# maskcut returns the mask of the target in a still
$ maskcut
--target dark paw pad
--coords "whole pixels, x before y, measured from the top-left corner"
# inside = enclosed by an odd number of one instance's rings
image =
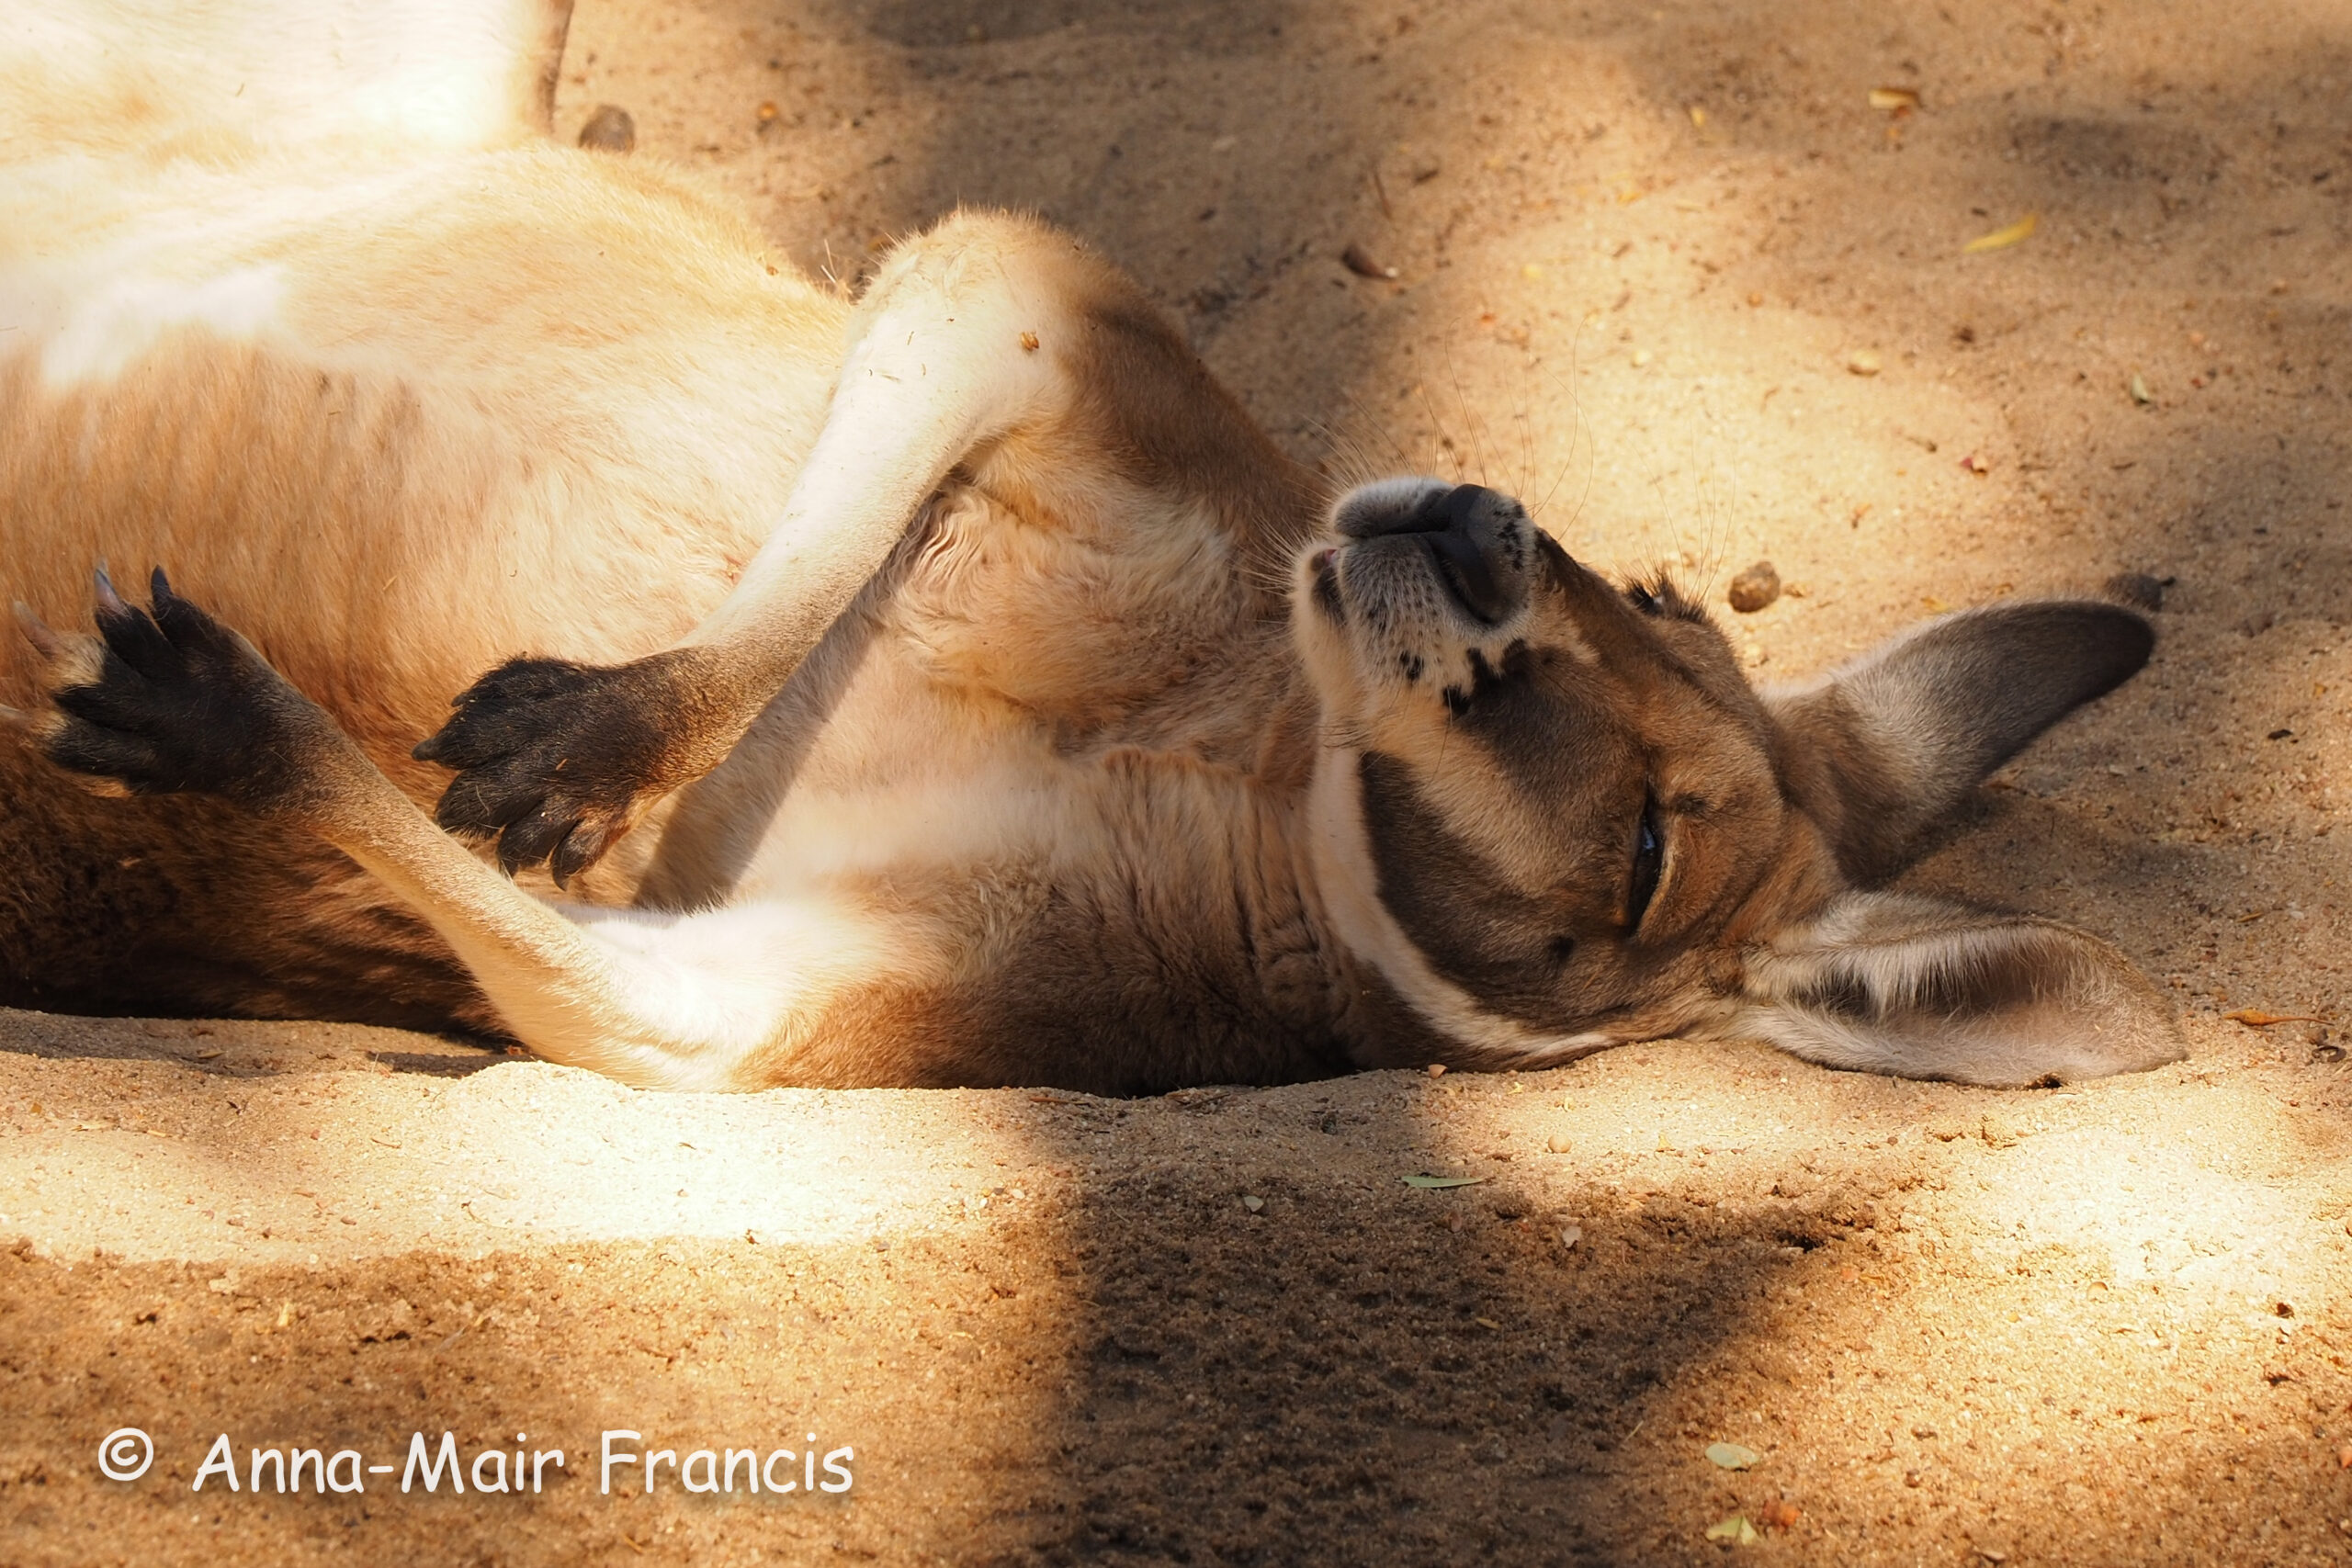
[[[597,860],[654,801],[707,768],[700,741],[710,706],[699,650],[679,649],[615,668],[518,657],[486,673],[453,702],[456,711],[441,730],[415,748],[414,756],[458,770],[436,807],[437,821],[454,834],[498,840],[500,865],[509,874],[546,861],[560,886]]]

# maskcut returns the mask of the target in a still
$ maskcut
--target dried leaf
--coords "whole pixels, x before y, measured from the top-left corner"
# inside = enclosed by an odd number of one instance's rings
[[[1708,1527],[1704,1534],[1709,1540],[1741,1546],[1753,1546],[1759,1539],[1758,1533],[1745,1515],[1735,1515]]]
[[[1729,1470],[1747,1470],[1760,1462],[1762,1456],[1757,1452],[1741,1445],[1726,1442],[1717,1442],[1708,1446],[1704,1452],[1707,1459],[1718,1467]]]
[[[2225,1013],[2222,1017],[2252,1028],[2267,1028],[2282,1022],[2298,1021],[2325,1023],[2327,1020],[2312,1015],[2293,1015],[2277,1014],[2255,1009],[2241,1009]]]
[[[1914,89],[1898,86],[1879,86],[1870,90],[1868,96],[1870,107],[1887,111],[1917,110],[1921,105],[1920,95]]]
[[[1758,1521],[1767,1530],[1784,1531],[1793,1528],[1802,1517],[1801,1510],[1784,1499],[1770,1499],[1759,1509]]]
[[[1408,1186],[1423,1190],[1443,1190],[1482,1183],[1489,1179],[1482,1176],[1451,1177],[1440,1177],[1424,1174],[1406,1175],[1402,1179]]]
[[[1964,254],[1979,254],[2007,248],[2023,242],[2033,234],[2038,225],[2038,213],[2030,213],[2015,223],[1982,235],[1967,243],[1963,248]]]

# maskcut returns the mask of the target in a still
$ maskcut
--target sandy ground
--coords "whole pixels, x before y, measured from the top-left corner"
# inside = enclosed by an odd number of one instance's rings
[[[1822,1072],[1759,1049],[1652,1044],[1530,1077],[1396,1076],[1122,1103],[1022,1092],[655,1097],[458,1043],[342,1027],[1,1018],[0,1254],[0,1558],[12,1563],[360,1562],[2305,1563],[2352,1558],[2352,1069],[2332,1035],[2346,1019],[2344,804],[2346,327],[2352,315],[2352,23],[2338,0],[1707,4],[1022,0],[582,0],[559,116],[568,132],[602,102],[633,111],[642,155],[695,165],[752,207],[785,254],[853,278],[875,243],[965,201],[1035,207],[1135,268],[1281,440],[1338,468],[1431,467],[1520,490],[1573,551],[1606,562],[1677,559],[1711,594],[1760,556],[1804,591],[1736,621],[1760,678],[1799,675],[1940,606],[2141,570],[2172,581],[2151,671],[2007,770],[1913,882],[2061,915],[2109,933],[2178,995],[2195,1052],[2179,1068],[2060,1090],[1996,1093]],[[387,1466],[447,1429],[463,1454],[562,1449],[536,1493],[190,1487],[209,1447],[349,1449]],[[622,1428],[626,1450],[854,1451],[848,1493],[697,1495],[626,1465],[599,1491],[599,1434]],[[128,1425],[153,1435],[154,1469],[128,1483],[97,1473],[100,1438]],[[1916,88],[1916,111],[1872,107],[1872,87]],[[2022,243],[1963,251],[2031,213]],[[1351,243],[1394,280],[1342,266]]]

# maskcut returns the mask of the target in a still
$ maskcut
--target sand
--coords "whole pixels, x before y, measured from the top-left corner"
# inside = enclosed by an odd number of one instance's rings
[[[785,256],[850,280],[884,239],[960,201],[1031,207],[1091,238],[1142,277],[1279,440],[1339,473],[1413,467],[1512,488],[1579,556],[1642,567],[1661,558],[1707,592],[1761,679],[1796,678],[1944,605],[2096,582],[2120,570],[2166,580],[2154,662],[1998,776],[1906,884],[2080,922],[2117,941],[2177,997],[2190,1061],[2146,1076],[1993,1093],[1806,1067],[1758,1046],[1627,1047],[1543,1075],[1384,1075],[1124,1103],[1028,1091],[650,1096],[478,1045],[341,1025],[0,1018],[0,1557],[10,1562],[2336,1563],[2352,1555],[2352,1073],[2340,1044],[2352,23],[2332,2],[1123,6],[1093,0],[582,1],[558,118],[567,134],[611,102],[634,116],[641,156],[701,169],[750,207]],[[560,1449],[537,1491],[190,1489],[215,1440],[399,1468],[447,1430],[473,1481]],[[796,1491],[687,1491],[745,1450]],[[1736,615],[1724,589],[1768,558],[1792,587],[1767,608]],[[152,1435],[151,1470],[106,1479],[108,1432]],[[1872,107],[1871,88],[1915,88],[1917,108]]]

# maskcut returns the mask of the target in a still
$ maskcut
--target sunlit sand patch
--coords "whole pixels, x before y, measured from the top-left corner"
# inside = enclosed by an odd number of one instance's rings
[[[642,1094],[586,1073],[392,1033],[295,1025],[76,1023],[154,1046],[151,1057],[93,1062],[0,1055],[0,1098],[18,1134],[0,1172],[0,1234],[27,1234],[43,1252],[69,1258],[99,1250],[117,1259],[228,1258],[249,1266],[386,1255],[424,1247],[465,1252],[679,1235],[809,1247],[924,1234],[1016,1213],[1044,1183],[1023,1176],[1047,1159],[1007,1116],[1003,1098],[964,1093],[776,1091],[746,1097]]]
[[[1666,1044],[1636,1048],[1510,1086],[1468,1083],[1425,1097],[1421,1119],[1434,1156],[1529,1192],[1527,1224],[1589,1253],[1595,1281],[1648,1274],[1660,1315],[1642,1349],[1659,1375],[1589,1435],[1580,1416],[1555,1420],[1572,1463],[1633,1489],[1713,1481],[1723,1512],[1797,1506],[1807,1537],[1858,1562],[1928,1529],[2006,1552],[2019,1542],[2012,1526],[2049,1509],[2130,1511],[2117,1488],[2198,1487],[2226,1516],[2199,1525],[2208,1536],[2260,1528],[2260,1476],[2332,1470],[2351,1432],[2332,1276],[2345,1247],[2343,1135],[2251,1078],[2217,1078],[2213,1053],[2240,1042],[2207,1032],[2202,1060],[2143,1077],[2051,1091],[2009,1094],[1819,1072],[1759,1053]],[[1765,1457],[1753,1472],[1716,1473],[1699,1456],[1714,1440],[1742,1444]],[[2153,1543],[2171,1526],[2157,1508],[2143,1522]],[[2215,1475],[2245,1477],[2244,1496]]]

